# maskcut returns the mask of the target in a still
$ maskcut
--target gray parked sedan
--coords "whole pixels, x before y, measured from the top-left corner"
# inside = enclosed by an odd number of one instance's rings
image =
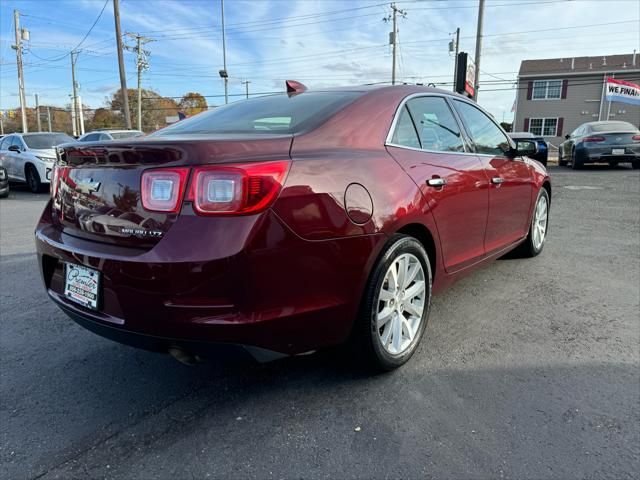
[[[565,137],[566,141],[559,146],[559,166],[569,165],[576,170],[587,163],[608,163],[612,166],[622,163],[631,163],[634,169],[640,168],[640,130],[636,127],[629,123],[620,121],[600,121],[583,124],[570,134]]]

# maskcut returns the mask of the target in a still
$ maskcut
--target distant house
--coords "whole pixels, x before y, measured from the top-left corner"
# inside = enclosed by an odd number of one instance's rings
[[[570,133],[583,123],[607,119],[627,121],[637,126],[640,124],[640,106],[616,102],[607,102],[604,97],[604,80],[609,77],[640,84],[640,55],[633,54],[621,55],[547,59],[522,61],[519,72],[514,123],[513,131],[525,131],[544,136],[546,140],[557,146],[562,141],[565,134]]]

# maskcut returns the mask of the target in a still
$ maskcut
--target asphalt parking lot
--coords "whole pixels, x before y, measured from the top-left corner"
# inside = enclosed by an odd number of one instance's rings
[[[553,183],[550,235],[542,255],[532,260],[501,260],[463,280],[435,299],[425,339],[411,362],[394,373],[370,377],[345,365],[340,356],[325,354],[299,357],[264,365],[204,365],[188,368],[167,357],[111,343],[75,325],[48,300],[39,279],[32,236],[33,228],[47,197],[16,188],[8,199],[0,201],[0,478],[39,478],[328,478],[555,479],[636,478],[640,463],[640,172],[625,168],[594,167],[578,172],[551,166]]]

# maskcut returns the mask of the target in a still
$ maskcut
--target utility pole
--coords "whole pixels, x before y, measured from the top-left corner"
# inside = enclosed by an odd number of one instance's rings
[[[77,84],[75,76],[75,66],[77,59],[78,52],[72,50],[70,53],[71,62],[72,82],[72,99],[71,106],[73,114],[72,116],[73,122],[73,129],[74,135],[80,134],[78,109],[77,98]]]
[[[392,21],[392,31],[389,35],[389,42],[392,46],[392,77],[391,81],[392,85],[395,85],[396,79],[396,64],[397,42],[398,31],[397,28],[397,14],[399,14],[403,17],[406,17],[406,11],[397,8],[396,4],[392,2],[391,7],[392,11],[392,15],[383,19],[385,22]]]
[[[39,98],[37,93],[36,92],[35,97],[36,112],[37,128],[38,132],[41,132],[41,120],[40,115]]]
[[[142,45],[143,45],[154,40],[134,33],[126,33],[126,35],[136,40],[136,46],[132,47],[125,45],[124,48],[128,50],[136,53],[137,57],[137,129],[142,131],[142,106],[141,81],[142,71],[148,68],[148,63],[147,59],[151,52],[142,49]]]
[[[47,113],[48,131],[50,132],[52,131],[51,124],[51,115],[50,108],[51,107],[47,106]]]
[[[219,72],[224,82],[224,88],[225,104],[229,103],[228,102],[228,75],[226,63],[226,41],[225,34],[224,11],[224,0],[221,0],[221,13],[222,21],[221,19],[222,35],[223,57],[223,69]]]
[[[247,100],[249,97],[249,85],[251,82],[247,80],[242,82],[245,85],[246,95]]]
[[[479,5],[478,20],[476,38],[475,59],[475,71],[474,90],[473,99],[477,101],[479,84],[482,45],[483,23],[485,0],[479,0]]]
[[[454,65],[453,91],[455,92],[456,91],[457,79],[458,72],[457,71],[458,65],[459,43],[460,34],[460,30],[459,26],[456,30],[455,50]]]
[[[119,4],[119,0],[113,0],[114,15],[118,57],[120,81],[121,85],[122,103],[122,109],[125,121],[126,129],[131,129],[131,122],[128,98],[128,92],[126,82],[126,75],[124,65],[122,40],[120,24]]]
[[[22,131],[24,133],[28,132],[26,109],[26,103],[24,82],[24,78],[22,56],[22,39],[23,33],[20,28],[19,24],[20,20],[20,14],[18,10],[14,10],[15,44],[11,47],[16,50],[17,60],[18,79],[19,89],[19,94],[21,113]]]
[[[77,116],[79,127],[79,133],[80,135],[84,135],[85,131],[84,124],[84,117],[81,96],[77,96],[78,113]]]
[[[75,98],[73,94],[70,95],[72,104],[71,107],[71,111],[72,133],[75,138],[76,137],[78,136],[77,123],[77,118],[75,104]]]

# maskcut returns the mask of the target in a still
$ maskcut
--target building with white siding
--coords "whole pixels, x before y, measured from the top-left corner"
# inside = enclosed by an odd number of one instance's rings
[[[620,55],[588,57],[562,58],[522,61],[519,72],[513,131],[527,131],[544,136],[546,140],[556,146],[564,140],[564,135],[570,133],[583,123],[605,119],[626,121],[638,126],[640,125],[640,106],[617,102],[607,102],[604,95],[604,81],[609,77],[640,84],[640,55],[633,53]]]

